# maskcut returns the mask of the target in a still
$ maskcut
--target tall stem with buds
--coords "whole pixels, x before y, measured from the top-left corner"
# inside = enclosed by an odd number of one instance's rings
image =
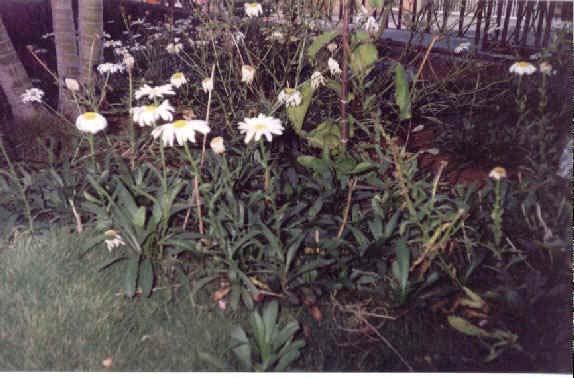
[[[343,55],[341,79],[340,108],[340,113],[341,137],[341,141],[345,146],[348,141],[349,133],[347,115],[346,109],[347,105],[348,79],[348,70],[349,48],[349,6],[347,0],[344,0],[343,5],[343,22],[342,26],[343,50]]]

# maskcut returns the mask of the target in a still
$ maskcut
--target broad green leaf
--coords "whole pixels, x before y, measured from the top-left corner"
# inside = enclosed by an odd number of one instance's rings
[[[318,173],[326,173],[329,169],[329,164],[322,159],[307,155],[298,156],[297,160],[299,164]]]
[[[244,330],[239,326],[235,326],[232,330],[230,334],[232,342],[232,349],[234,353],[241,363],[246,369],[250,370],[252,369],[251,350],[247,336]]]
[[[474,325],[463,318],[455,316],[448,316],[448,323],[456,330],[469,336],[481,337],[485,337],[489,336],[489,333],[481,328]]]
[[[125,291],[126,296],[131,298],[135,295],[137,284],[139,265],[139,257],[131,257],[127,263],[127,267],[124,279],[124,283]]]
[[[305,118],[313,97],[314,90],[308,81],[299,86],[298,89],[301,92],[302,98],[301,104],[299,106],[291,107],[287,107],[286,110],[289,119],[295,132],[299,134],[302,132],[303,125]]]
[[[277,349],[281,348],[287,341],[291,339],[294,334],[298,331],[300,327],[297,321],[292,321],[285,326],[275,337],[272,341],[273,343],[273,348]]]
[[[405,297],[408,284],[408,280],[410,264],[410,251],[404,239],[399,239],[395,246],[396,258],[397,256],[396,265],[396,277],[399,281],[403,298]]]
[[[370,37],[368,33],[367,32],[363,30],[359,30],[352,35],[352,43],[354,44],[363,42],[368,42],[370,41]]]
[[[319,50],[329,43],[340,34],[338,30],[332,30],[334,31],[329,31],[317,36],[309,47],[307,51],[307,55],[309,59],[314,60]]]
[[[143,228],[145,224],[146,218],[146,208],[142,206],[143,207],[139,207],[133,216],[132,223],[138,227]]]
[[[369,0],[369,2],[370,6],[374,8],[378,8],[382,7],[383,3],[383,0]]]
[[[395,66],[395,101],[399,108],[400,112],[399,116],[401,120],[406,120],[412,118],[411,110],[411,106],[410,93],[408,81],[406,72],[403,66],[400,63]]]
[[[284,371],[288,368],[290,364],[298,358],[299,358],[300,354],[300,352],[298,348],[297,350],[293,350],[283,355],[280,359],[275,368],[275,371],[280,371],[278,372]]]
[[[154,277],[153,266],[151,260],[146,258],[141,261],[139,271],[139,276],[138,281],[140,286],[142,290],[142,294],[144,297],[148,297],[151,295],[153,287]]]
[[[313,146],[324,149],[331,149],[337,147],[341,145],[341,135],[340,131],[339,126],[332,121],[328,120],[318,125],[315,129],[308,133],[307,138],[310,144]]]
[[[272,341],[271,338],[273,335],[276,324],[279,308],[278,302],[274,300],[275,301],[267,302],[263,310],[263,318],[265,339],[265,343],[269,345]]]
[[[355,74],[359,74],[363,73],[375,63],[378,58],[378,53],[377,49],[375,45],[370,43],[359,45],[352,53],[350,63],[351,69]]]

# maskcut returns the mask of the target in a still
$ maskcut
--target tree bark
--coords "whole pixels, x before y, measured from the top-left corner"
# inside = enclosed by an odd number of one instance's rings
[[[77,39],[72,4],[72,0],[51,0],[53,29],[55,36],[55,40],[57,59],[57,68],[59,79],[59,98],[58,109],[65,115],[69,117],[76,115],[77,111],[69,92],[64,84],[64,80],[67,78],[79,79],[80,70]]]
[[[29,104],[23,103],[20,96],[28,89],[32,88],[32,83],[22,63],[19,58],[11,41],[1,17],[0,18],[0,86],[4,92],[12,109],[13,117],[19,120],[30,120],[39,115],[33,104]]]
[[[79,2],[79,25],[80,47],[79,51],[80,61],[80,76],[81,82],[88,86],[91,85],[93,66],[100,61],[102,49],[103,21],[103,0],[83,0]]]

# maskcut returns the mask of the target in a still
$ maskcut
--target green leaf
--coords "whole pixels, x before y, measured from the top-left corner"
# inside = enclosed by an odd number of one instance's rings
[[[368,69],[375,63],[378,58],[378,53],[377,49],[375,45],[370,43],[359,45],[352,53],[350,63],[351,69],[355,74],[359,74],[364,73]]]
[[[134,296],[136,291],[138,274],[139,266],[139,257],[131,257],[127,263],[127,267],[124,279],[125,284],[124,284],[126,296],[130,297],[130,298]]]
[[[370,6],[374,8],[378,8],[382,7],[383,3],[383,0],[369,0],[369,2]]]
[[[318,173],[325,173],[329,171],[329,166],[327,162],[322,159],[307,155],[298,156],[297,160],[299,164]]]
[[[267,302],[263,310],[263,318],[265,339],[265,343],[269,345],[272,341],[271,338],[273,335],[276,324],[279,308],[278,302],[274,300],[275,301]]]
[[[142,228],[145,226],[146,214],[146,208],[144,207],[139,207],[135,213],[133,214],[132,223],[138,227]]]
[[[335,148],[341,145],[341,135],[340,131],[339,126],[332,121],[331,120],[327,120],[318,125],[318,126],[307,135],[307,139],[311,145],[319,148],[326,149],[330,149]]]
[[[377,168],[376,167],[373,163],[367,162],[361,162],[353,168],[353,170],[349,173],[353,175],[358,175],[366,173]]]
[[[250,370],[252,369],[251,350],[250,346],[249,341],[245,332],[240,326],[235,326],[232,330],[230,334],[231,338],[233,344],[232,349],[239,361],[246,369]]]
[[[154,277],[153,266],[151,260],[146,258],[141,261],[139,271],[139,276],[138,280],[144,297],[148,297],[151,295],[153,287]]]
[[[298,348],[297,350],[293,350],[287,353],[281,357],[274,370],[279,372],[284,371],[288,368],[288,366],[300,356],[300,352]]]
[[[469,336],[480,337],[485,337],[489,336],[489,333],[481,328],[474,325],[463,318],[455,316],[448,316],[448,323],[455,329],[460,332]]]
[[[303,125],[305,118],[313,97],[314,90],[308,81],[301,84],[298,88],[301,94],[302,98],[301,104],[299,106],[291,107],[287,107],[286,110],[289,119],[295,132],[301,134]]]
[[[332,30],[334,31],[329,31],[317,36],[309,47],[307,51],[307,55],[310,60],[314,59],[319,50],[329,43],[336,37],[340,34],[338,30]]]
[[[394,270],[396,277],[399,282],[403,299],[405,298],[408,284],[409,271],[410,265],[410,251],[404,239],[399,239],[395,246],[395,251],[397,259],[396,262],[396,266]]]
[[[399,106],[400,112],[399,118],[402,120],[410,119],[412,117],[411,110],[410,91],[406,72],[403,66],[400,63],[395,66],[395,98],[396,104]]]

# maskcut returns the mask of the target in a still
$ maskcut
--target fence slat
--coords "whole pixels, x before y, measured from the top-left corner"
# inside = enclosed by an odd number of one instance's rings
[[[492,14],[492,12],[493,0],[487,0],[487,9],[486,13],[484,30],[483,34],[482,47],[484,49],[486,49],[488,44],[488,36],[490,25],[490,21]]]
[[[481,24],[483,15],[484,1],[486,0],[479,0],[477,7],[476,13],[477,21],[475,33],[475,44],[478,45],[480,41],[481,28]]]
[[[463,29],[465,13],[467,0],[462,0],[461,3],[460,13],[459,18],[459,27],[458,36],[461,37],[463,36]]]
[[[543,47],[547,47],[549,41],[551,29],[552,21],[554,15],[556,3],[552,0],[549,5],[548,12],[546,18],[546,24],[543,41]]]
[[[529,31],[532,14],[533,8],[535,4],[532,0],[527,3],[525,14],[524,26],[522,34],[522,38],[520,44],[523,48],[526,44],[528,36],[528,31]]]
[[[518,44],[520,40],[520,33],[522,24],[522,20],[524,16],[524,3],[521,1],[519,1],[518,4],[517,19],[514,34],[514,41],[517,45]]]
[[[400,30],[401,30],[402,17],[403,9],[403,0],[401,0],[399,1],[398,18],[397,29]]]
[[[506,44],[509,27],[510,18],[511,16],[512,6],[513,4],[511,0],[507,0],[507,4],[505,16],[503,29],[502,33],[501,40],[503,44]]]
[[[497,28],[495,32],[494,40],[498,41],[500,34],[501,22],[502,18],[504,1],[500,0],[498,0],[497,4],[497,8],[496,25]]]
[[[538,22],[535,34],[535,46],[537,49],[540,45],[542,34],[543,22],[546,14],[547,4],[546,2],[539,2],[539,9]]]

